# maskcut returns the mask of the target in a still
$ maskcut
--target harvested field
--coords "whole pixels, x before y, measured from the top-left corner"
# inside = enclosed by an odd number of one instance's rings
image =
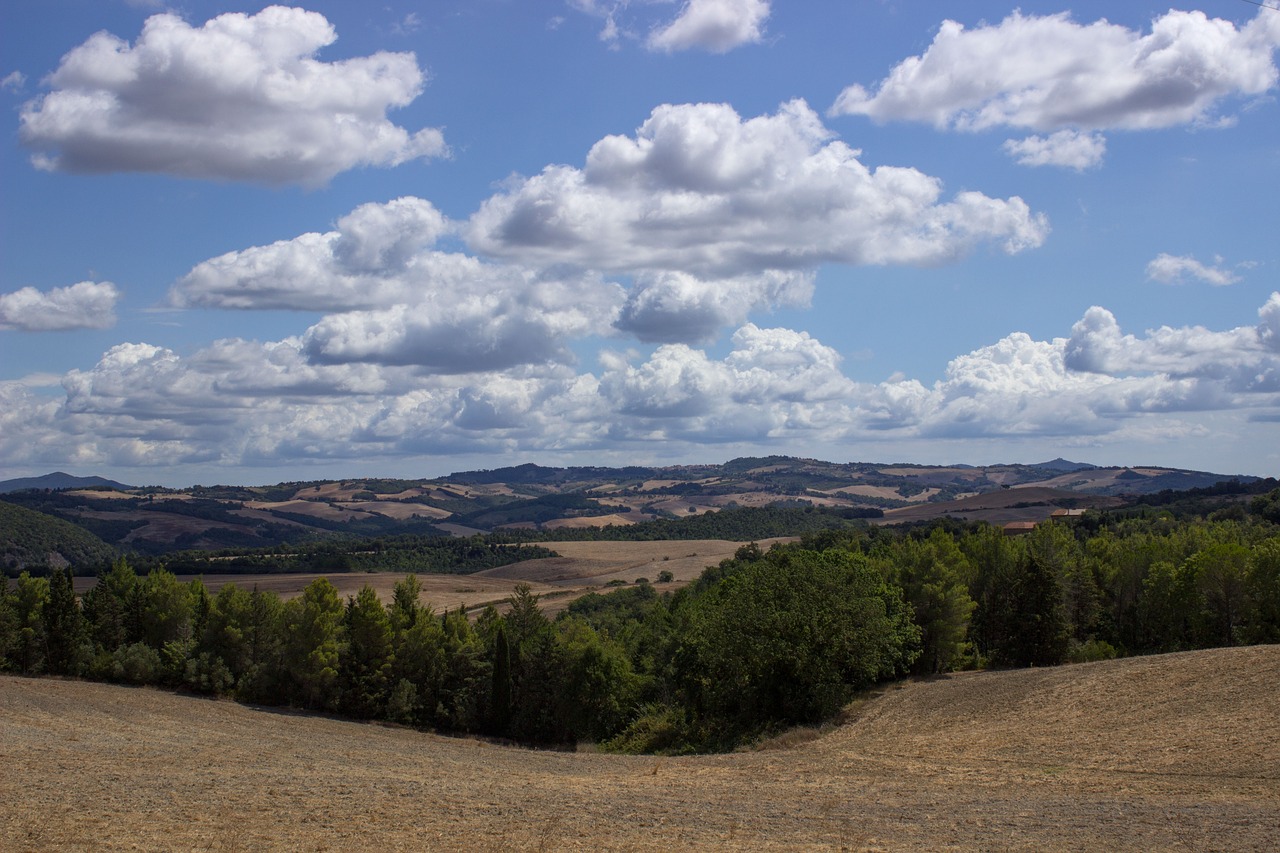
[[[394,585],[407,574],[387,572],[361,573],[291,573],[204,575],[200,577],[213,596],[224,586],[233,583],[242,588],[274,592],[285,600],[298,597],[313,580],[323,576],[333,583],[342,598],[357,594],[365,585],[372,587],[384,604],[391,601]],[[474,575],[418,573],[418,578],[422,586],[421,602],[439,612],[456,609],[460,606],[470,610],[502,601],[511,595],[519,582],[527,582],[535,594],[561,597],[566,591],[560,587],[540,583],[536,580],[490,578]],[[73,578],[73,585],[77,594],[82,594],[97,582],[97,578]],[[195,575],[178,575],[178,580],[185,583],[195,579]]]
[[[1276,850],[1280,835],[1280,646],[1197,652],[1048,669],[960,675],[888,689],[850,712],[850,721],[824,735],[792,734],[759,751],[715,756],[664,758],[540,752],[139,689],[78,682],[0,677],[0,800],[10,804],[0,821],[0,848],[7,850],[311,849],[870,850]]]
[[[732,556],[744,543],[725,540],[655,540],[651,541],[571,541],[538,543],[558,553],[561,557],[526,561],[479,572],[475,577],[506,578],[559,584],[576,585],[588,581],[597,586],[616,580],[633,582],[642,576],[654,581],[661,570],[671,571],[678,586],[696,579],[704,569]],[[773,543],[795,541],[794,537],[759,540],[760,548],[767,550]]]
[[[743,543],[721,540],[674,540],[631,542],[555,542],[539,543],[563,556],[530,560],[471,574],[417,573],[423,589],[421,600],[437,611],[462,607],[474,612],[490,603],[501,604],[520,583],[527,583],[541,599],[542,610],[552,617],[580,595],[605,589],[610,581],[621,580],[630,583],[643,576],[654,582],[661,570],[672,571],[674,582],[660,586],[661,590],[673,590],[697,578],[705,568],[733,555]],[[373,588],[384,603],[390,602],[394,586],[407,573],[389,572],[354,572],[346,573],[276,573],[208,575],[200,576],[212,595],[228,583],[274,592],[287,601],[298,596],[317,577],[328,577],[343,598],[356,594],[366,584]],[[75,591],[81,595],[97,583],[97,577],[77,577],[72,579]],[[794,541],[786,538],[761,540],[759,544],[766,550],[775,542]],[[184,583],[196,578],[193,574],[177,576]]]

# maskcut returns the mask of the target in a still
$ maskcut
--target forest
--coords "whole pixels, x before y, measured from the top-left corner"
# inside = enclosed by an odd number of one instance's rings
[[[858,527],[817,531],[766,551],[750,543],[685,588],[665,593],[644,582],[580,598],[551,620],[527,588],[518,588],[502,612],[492,606],[473,620],[460,611],[436,614],[421,601],[417,577],[406,576],[385,606],[369,586],[343,601],[329,580],[317,579],[295,600],[228,584],[212,597],[198,579],[184,584],[165,567],[140,574],[122,558],[80,599],[73,593],[69,569],[40,578],[25,573],[0,591],[0,662],[8,672],[81,677],[170,688],[558,748],[586,741],[616,752],[682,753],[733,749],[789,727],[827,721],[860,692],[893,679],[977,668],[1039,666],[1219,646],[1280,642],[1280,489],[1207,516],[1179,517],[1153,506],[1121,514],[1096,513],[1045,523],[1017,538],[986,524],[945,520],[909,528]]]

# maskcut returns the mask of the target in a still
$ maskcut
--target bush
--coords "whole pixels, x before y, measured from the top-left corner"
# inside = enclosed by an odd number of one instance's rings
[[[159,653],[147,644],[139,642],[118,648],[113,655],[113,676],[114,680],[137,684],[152,684],[158,681],[162,672],[162,663]]]
[[[1082,643],[1072,641],[1067,654],[1067,660],[1072,663],[1082,663],[1113,659],[1117,657],[1117,650],[1110,644],[1101,640],[1092,639]]]

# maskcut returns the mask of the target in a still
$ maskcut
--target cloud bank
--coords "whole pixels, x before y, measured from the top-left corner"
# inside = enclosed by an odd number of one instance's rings
[[[103,31],[67,53],[48,81],[54,90],[23,105],[20,116],[20,137],[39,168],[79,173],[155,172],[185,177],[317,186],[357,166],[390,166],[447,153],[441,131],[430,128],[411,133],[386,119],[387,110],[407,105],[419,95],[426,81],[412,53],[384,53],[332,62],[316,60],[316,52],[336,41],[335,29],[322,15],[301,9],[270,6],[255,15],[233,13],[216,16],[197,29],[170,12],[149,17],[134,45]]]
[[[248,465],[324,460],[361,460],[444,453],[545,453],[654,448],[673,455],[712,444],[793,447],[906,438],[957,439],[1169,440],[1196,434],[1195,415],[1224,411],[1247,411],[1261,423],[1280,415],[1280,292],[1258,310],[1258,323],[1221,330],[1192,326],[1126,334],[1111,311],[1094,306],[1062,337],[1039,341],[1020,331],[953,359],[935,383],[902,377],[871,385],[845,377],[838,352],[804,332],[745,324],[736,331],[723,358],[682,343],[663,344],[648,354],[603,351],[597,370],[581,372],[554,361],[456,373],[424,373],[413,366],[382,361],[317,361],[302,338],[264,343],[235,339],[220,341],[186,356],[142,342],[114,346],[91,368],[64,376],[65,400],[52,400],[17,382],[0,382],[0,454],[40,463],[154,465],[205,463]]]

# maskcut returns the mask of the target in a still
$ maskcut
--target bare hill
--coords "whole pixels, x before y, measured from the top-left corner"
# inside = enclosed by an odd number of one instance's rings
[[[1041,670],[969,674],[900,686],[866,702],[851,722],[798,746],[719,756],[664,758],[534,752],[390,728],[99,684],[0,677],[0,802],[15,804],[0,819],[0,848],[7,850],[90,849],[892,849],[1275,850],[1280,840],[1280,646],[1216,650]]]

